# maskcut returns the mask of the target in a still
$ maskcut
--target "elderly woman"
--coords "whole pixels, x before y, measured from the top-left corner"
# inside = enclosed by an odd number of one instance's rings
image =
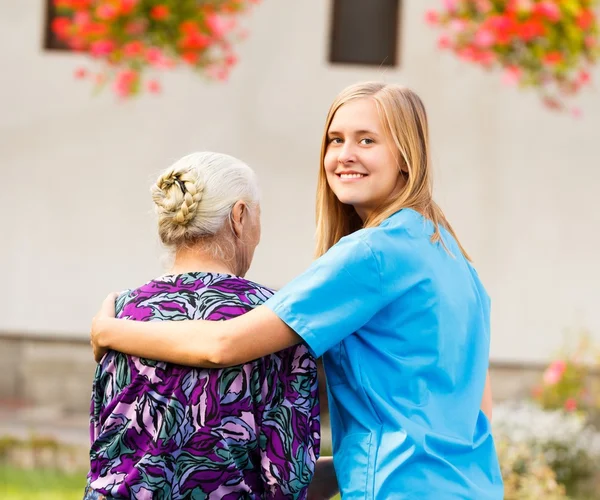
[[[134,357],[109,350],[96,369],[91,410],[91,464],[85,498],[170,499],[305,499],[319,453],[320,430],[316,362],[305,345],[301,344],[244,364],[224,369],[199,369]],[[174,252],[174,264],[167,274],[118,296],[117,317],[141,321],[173,321],[189,319],[222,320],[238,316],[265,302],[274,292],[244,278],[260,238],[260,213],[258,188],[254,173],[245,163],[224,154],[198,153],[183,157],[161,175],[151,190],[157,214],[160,240]]]

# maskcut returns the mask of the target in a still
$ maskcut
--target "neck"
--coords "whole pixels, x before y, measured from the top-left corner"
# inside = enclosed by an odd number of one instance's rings
[[[222,259],[216,259],[203,249],[195,247],[189,248],[184,247],[177,250],[175,254],[175,260],[172,266],[169,270],[169,274],[182,274],[192,272],[204,272],[228,274],[236,274],[234,267],[234,262],[227,262]]]

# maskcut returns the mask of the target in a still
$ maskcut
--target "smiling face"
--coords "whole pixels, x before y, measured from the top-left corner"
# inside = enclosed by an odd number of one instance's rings
[[[384,131],[375,101],[367,97],[352,100],[342,105],[336,112],[327,131],[327,147],[324,158],[324,166],[328,185],[341,203],[353,206],[363,221],[375,210],[400,191],[404,186],[405,182],[392,149],[393,145]]]

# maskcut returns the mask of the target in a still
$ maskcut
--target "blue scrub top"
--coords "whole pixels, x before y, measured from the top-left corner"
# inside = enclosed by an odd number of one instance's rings
[[[488,366],[490,333],[489,298],[474,269],[463,256],[454,238],[441,228],[444,244],[431,242],[433,224],[414,210],[404,209],[386,219],[380,226],[361,230],[343,238],[305,272],[278,292],[266,305],[301,336],[316,356],[323,355],[327,378],[335,470],[344,500],[360,499],[503,500],[503,486],[489,421],[480,409]]]

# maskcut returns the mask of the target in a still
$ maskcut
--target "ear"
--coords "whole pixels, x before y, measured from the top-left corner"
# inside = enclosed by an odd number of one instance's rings
[[[245,202],[240,200],[235,203],[233,207],[231,212],[231,216],[232,228],[236,237],[241,238],[243,230],[244,224],[246,223],[247,215],[247,206]]]

